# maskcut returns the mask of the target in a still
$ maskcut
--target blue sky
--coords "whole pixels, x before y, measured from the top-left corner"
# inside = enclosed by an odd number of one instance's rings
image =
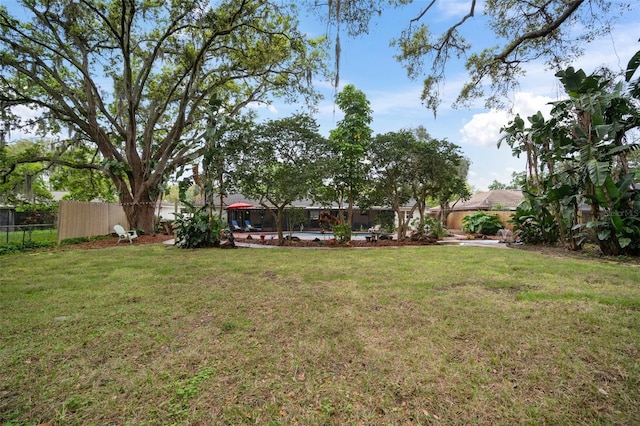
[[[407,77],[406,72],[394,58],[397,51],[389,45],[390,40],[399,35],[411,18],[415,17],[426,2],[419,1],[399,11],[386,10],[370,29],[370,34],[353,39],[341,34],[340,88],[349,83],[365,93],[374,111],[372,126],[374,134],[424,126],[433,137],[444,138],[460,146],[471,162],[468,181],[477,190],[485,190],[494,179],[504,183],[510,183],[512,172],[525,170],[524,160],[513,157],[509,148],[505,145],[498,149],[499,130],[513,116],[505,110],[487,110],[482,99],[467,109],[452,109],[451,105],[467,78],[462,61],[452,63],[441,91],[444,99],[436,117],[420,103],[421,81],[412,81]],[[583,68],[587,74],[604,65],[615,71],[624,71],[631,56],[640,49],[640,15],[623,16],[610,35],[594,41],[587,50],[588,54],[574,64],[574,68]],[[527,68],[527,75],[520,80],[520,88],[510,96],[507,103],[512,106],[512,111],[526,117],[540,111],[546,114],[550,109],[548,102],[558,99],[562,92],[553,71],[546,70],[544,63],[532,63]],[[435,33],[456,21],[468,11],[470,1],[440,0],[430,14],[429,24]],[[327,136],[342,116],[332,102],[334,93],[329,82],[317,81],[325,96],[316,118],[320,124],[322,134]],[[477,13],[470,25],[465,24],[464,33],[473,43],[484,46],[495,43],[493,36],[482,24],[481,13]],[[261,117],[274,118],[288,115],[295,110],[295,106],[275,103],[268,111],[261,112]],[[312,17],[300,16],[303,29],[313,36],[324,34],[325,28]],[[477,11],[483,6],[479,1]]]

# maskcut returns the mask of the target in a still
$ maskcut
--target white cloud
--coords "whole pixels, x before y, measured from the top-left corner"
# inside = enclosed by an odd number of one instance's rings
[[[504,126],[517,114],[524,118],[533,115],[540,110],[547,117],[551,109],[550,103],[553,99],[546,96],[539,96],[529,92],[518,92],[515,96],[514,101],[510,109],[511,112],[504,110],[494,110],[482,113],[474,114],[471,120],[460,129],[460,133],[462,134],[461,143],[474,145],[482,147],[495,147],[501,136],[500,129]]]
[[[508,122],[510,115],[507,111],[497,110],[484,113],[474,114],[472,119],[468,123],[464,125],[460,132],[462,135],[461,144],[470,144],[484,147],[495,146],[500,137],[500,128]]]
[[[43,113],[43,109],[38,109],[30,108],[24,105],[18,105],[11,108],[12,113],[19,117],[21,128],[12,130],[9,136],[9,141],[16,141],[24,139],[30,139],[36,137],[33,131],[35,130],[25,126],[25,123],[30,120],[35,119]]]
[[[262,111],[268,111],[268,113],[273,114],[278,114],[278,109],[273,103],[253,102],[249,102],[251,103],[247,104],[247,108],[252,109],[259,112]]]
[[[460,18],[468,14],[471,8],[471,1],[467,0],[443,0],[437,4],[438,11],[445,16],[450,17],[458,17]],[[476,5],[476,13],[478,13],[482,10],[483,6],[481,5]]]

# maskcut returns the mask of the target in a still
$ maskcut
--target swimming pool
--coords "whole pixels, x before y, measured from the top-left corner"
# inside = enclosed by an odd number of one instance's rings
[[[293,232],[293,234],[289,234],[288,230],[283,232],[284,237],[291,235],[298,238],[302,240],[312,240],[316,239],[323,240],[328,240],[334,238],[334,234],[330,232],[321,233],[319,232]],[[371,237],[372,233],[363,233],[360,232],[356,233],[352,233],[351,237],[353,240],[360,239],[364,240],[367,237]],[[265,233],[265,238],[269,239],[272,238],[277,238],[277,233],[273,232],[268,232],[270,233]]]

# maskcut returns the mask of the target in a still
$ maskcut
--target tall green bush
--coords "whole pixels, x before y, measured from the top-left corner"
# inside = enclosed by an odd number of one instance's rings
[[[489,214],[479,211],[471,215],[466,216],[462,219],[463,229],[464,232],[475,234],[492,235],[496,235],[499,229],[505,228],[497,215]]]
[[[515,212],[509,221],[513,226],[514,234],[517,240],[531,244],[552,244],[557,243],[560,237],[557,223],[552,213],[535,197],[525,195],[528,199],[523,202],[517,207]]]
[[[220,245],[220,235],[222,228],[222,223],[217,215],[212,215],[207,212],[206,206],[196,209],[194,206],[187,203],[188,213],[176,213],[176,219],[174,223],[176,235],[176,245],[182,248],[216,247]]]

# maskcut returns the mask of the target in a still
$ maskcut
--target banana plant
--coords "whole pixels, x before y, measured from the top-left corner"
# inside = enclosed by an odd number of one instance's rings
[[[640,114],[635,105],[633,91],[626,93],[622,82],[615,84],[600,74],[586,75],[585,71],[569,68],[556,74],[562,83],[568,98],[554,103],[550,119],[546,120],[540,113],[528,117],[528,127],[519,116],[504,129],[504,139],[511,147],[515,156],[526,152],[531,195],[536,197],[541,208],[552,212],[558,225],[560,240],[570,248],[577,249],[588,236],[598,243],[603,253],[609,255],[640,254],[640,193],[635,184],[635,176],[629,168],[628,156],[640,148],[638,144],[627,140],[628,132],[640,126]],[[586,205],[590,207],[590,220],[581,222],[582,207]],[[635,55],[627,69],[635,71],[640,63],[640,56]],[[627,77],[633,76],[633,72],[627,71]]]

